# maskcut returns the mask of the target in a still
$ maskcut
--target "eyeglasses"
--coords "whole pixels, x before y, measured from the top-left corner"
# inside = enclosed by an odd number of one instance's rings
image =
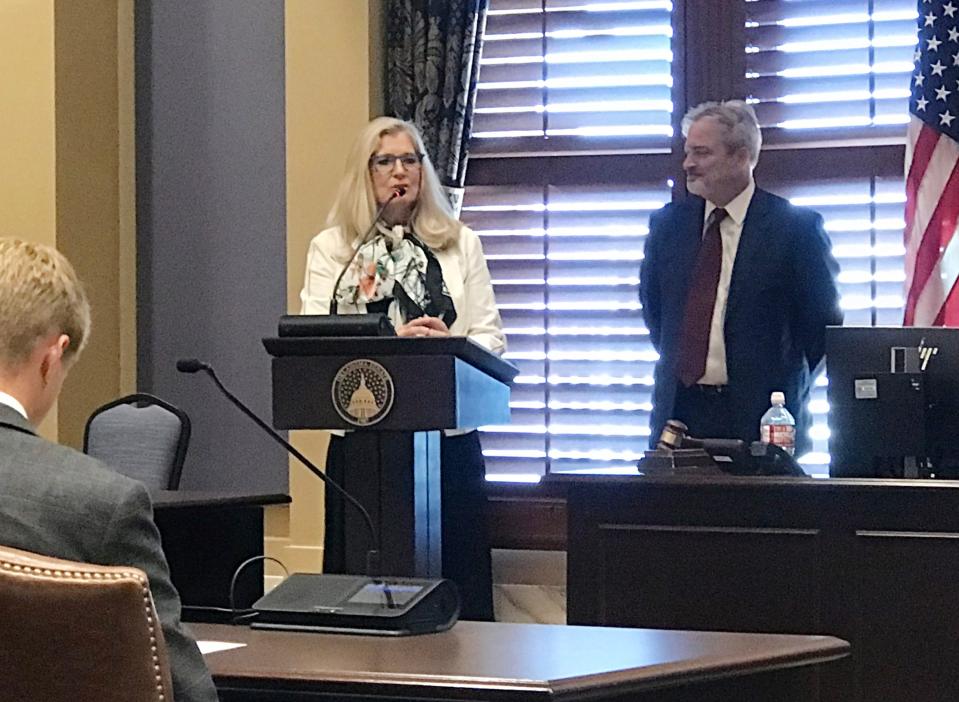
[[[387,175],[393,172],[396,162],[399,161],[405,170],[415,170],[420,168],[423,156],[418,153],[408,153],[399,155],[381,154],[374,154],[369,161],[370,168],[383,175]]]

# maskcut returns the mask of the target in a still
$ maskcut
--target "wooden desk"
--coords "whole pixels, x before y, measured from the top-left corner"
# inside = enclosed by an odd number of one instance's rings
[[[168,510],[200,507],[210,508],[250,506],[262,507],[275,504],[286,504],[292,501],[290,496],[285,494],[254,494],[243,492],[211,491],[169,490],[160,490],[151,492],[151,498],[156,511],[168,512]]]
[[[959,481],[746,478],[660,478],[583,476],[565,478],[568,498],[568,621],[572,624],[781,633],[802,632],[835,635],[852,643],[852,656],[826,673],[835,677],[822,699],[837,702],[950,702],[959,699],[959,624],[956,617],[956,593],[959,588]]]
[[[247,558],[264,554],[263,508],[268,505],[289,503],[289,496],[280,494],[255,494],[228,492],[156,491],[151,494],[154,504],[155,519],[170,568],[172,581],[180,593],[185,621],[227,621],[228,614],[218,614],[213,608],[229,608],[229,583],[236,568]],[[237,582],[236,599],[238,608],[246,607],[263,594],[263,563],[257,562],[245,569]]]
[[[481,700],[486,701],[606,700],[726,702],[793,702],[814,700],[818,665],[846,656],[849,644],[831,637],[736,634],[472,622],[460,622],[446,633],[402,638],[260,631],[223,625],[198,624],[191,627],[199,639],[247,643],[245,647],[205,656],[224,702],[313,700],[355,695],[349,699]]]

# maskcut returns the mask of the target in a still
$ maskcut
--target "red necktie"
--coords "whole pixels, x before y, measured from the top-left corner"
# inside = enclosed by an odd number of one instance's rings
[[[696,259],[686,300],[677,373],[680,380],[687,387],[695,385],[705,372],[711,326],[722,262],[722,244],[720,232],[720,223],[728,215],[724,209],[715,208],[709,216]]]

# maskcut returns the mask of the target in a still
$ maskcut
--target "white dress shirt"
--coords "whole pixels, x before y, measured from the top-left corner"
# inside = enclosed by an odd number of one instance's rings
[[[0,391],[0,404],[7,406],[16,411],[25,418],[29,420],[27,413],[23,405],[14,397],[4,392]]]
[[[725,206],[727,216],[720,222],[720,231],[722,246],[722,254],[720,274],[712,317],[706,363],[704,375],[698,382],[705,385],[727,385],[728,379],[724,333],[724,323],[731,277],[747,211],[755,190],[755,184],[751,179],[746,188]],[[704,225],[717,205],[707,200],[704,215]]]

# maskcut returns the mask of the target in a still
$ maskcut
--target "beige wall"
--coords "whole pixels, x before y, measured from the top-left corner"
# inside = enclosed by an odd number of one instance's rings
[[[56,245],[55,176],[54,14],[53,0],[10,0],[0,4],[0,152],[3,156],[0,160],[0,236],[16,236],[52,245]],[[56,438],[57,410],[55,406],[41,429],[44,435]]]
[[[57,0],[55,7],[56,145],[56,222],[58,246],[73,263],[87,287],[93,314],[93,331],[89,345],[68,378],[59,405],[59,440],[80,447],[86,418],[93,409],[133,389],[134,375],[129,369],[135,362],[135,319],[121,315],[121,305],[135,298],[135,288],[132,251],[135,247],[132,166],[132,145],[120,139],[132,140],[133,108],[132,79],[132,0],[121,0],[78,3],[72,0]]]
[[[8,0],[0,4],[0,151],[4,155],[0,159],[0,232],[6,235],[19,235],[50,244],[55,244],[55,141],[54,48],[54,0]]]
[[[133,132],[132,67],[132,0],[77,3],[70,0],[5,0],[0,3],[0,157],[0,233],[56,245],[70,257],[87,285],[94,307],[94,333],[89,348],[69,377],[58,407],[41,429],[45,435],[79,447],[86,416],[93,407],[132,388],[135,347],[134,293],[132,136]]]
[[[378,34],[382,3],[378,0],[286,0],[286,66],[288,303],[290,312],[299,312],[299,291],[302,286],[306,253],[310,239],[323,228],[353,137],[370,116],[380,109],[379,84],[370,78],[378,73],[371,69],[371,30]],[[290,493],[294,501],[289,508],[268,510],[266,523],[267,553],[283,561],[290,571],[318,571],[322,565],[323,489],[319,481],[294,460],[290,469]],[[293,442],[322,468],[325,458],[327,435],[321,432],[293,432]],[[268,573],[274,574],[278,571],[268,566]]]

